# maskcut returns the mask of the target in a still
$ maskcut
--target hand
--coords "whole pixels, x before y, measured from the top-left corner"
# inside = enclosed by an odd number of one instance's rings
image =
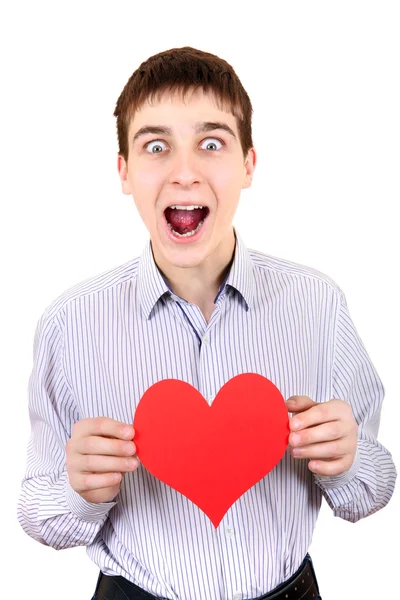
[[[289,420],[290,431],[289,442],[291,455],[295,458],[308,458],[313,459],[308,463],[308,467],[312,472],[322,475],[332,476],[341,474],[348,470],[353,464],[357,448],[358,426],[354,418],[350,404],[340,399],[332,399],[323,403],[317,403],[306,396],[291,396],[286,403],[289,412],[297,414]]]
[[[66,463],[70,486],[88,502],[98,503],[109,502],[116,496],[120,489],[123,473],[135,470],[139,464],[139,460],[135,455],[136,447],[132,440],[135,432],[133,427],[107,417],[99,417],[82,419],[74,424],[71,437],[66,444]]]

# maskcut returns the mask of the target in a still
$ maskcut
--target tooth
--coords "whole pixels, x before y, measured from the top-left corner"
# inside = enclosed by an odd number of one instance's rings
[[[171,224],[169,223],[168,222],[168,226],[173,233],[179,237],[189,237],[193,235],[198,232],[201,226],[203,225],[204,221],[205,220],[202,220],[194,231],[186,233],[187,234],[179,234],[179,233],[174,231]]]
[[[192,210],[198,208],[204,208],[203,206],[197,205],[185,206],[177,205],[173,205],[169,208],[173,209],[188,210]]]

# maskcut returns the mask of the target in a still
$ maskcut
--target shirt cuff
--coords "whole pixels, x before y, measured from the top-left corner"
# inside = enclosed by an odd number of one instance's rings
[[[104,520],[111,508],[117,504],[116,502],[92,503],[87,501],[73,489],[69,482],[68,477],[65,484],[65,499],[71,513],[80,519],[89,522],[96,522]]]
[[[354,479],[359,470],[361,463],[360,455],[358,446],[357,444],[357,448],[354,460],[352,466],[348,470],[343,473],[339,475],[333,476],[329,476],[319,475],[315,473],[314,474],[316,481],[321,484],[322,487],[327,489],[340,487],[348,483],[353,479]]]

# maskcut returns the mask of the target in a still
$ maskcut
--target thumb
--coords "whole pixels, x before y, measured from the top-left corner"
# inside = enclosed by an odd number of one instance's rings
[[[310,397],[306,396],[292,396],[285,402],[289,412],[293,413],[300,412],[307,410],[316,404]]]

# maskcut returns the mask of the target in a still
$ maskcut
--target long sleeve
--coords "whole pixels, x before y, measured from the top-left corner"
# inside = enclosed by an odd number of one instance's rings
[[[20,524],[27,534],[41,543],[59,549],[90,544],[104,523],[110,510],[117,502],[110,502],[98,504],[87,502],[70,486],[66,469],[66,459],[65,446],[71,435],[73,425],[79,418],[76,404],[64,375],[63,366],[63,341],[61,329],[56,317],[49,318],[46,311],[38,322],[34,338],[33,365],[28,387],[29,399],[29,414],[31,425],[31,434],[28,445],[26,471],[17,505],[17,517]]]
[[[351,522],[355,522],[378,511],[388,503],[393,493],[397,474],[391,455],[387,449],[377,441],[383,399],[385,392],[383,385],[371,361],[350,317],[345,297],[342,291],[336,325],[334,360],[332,375],[332,398],[338,398],[349,402],[358,426],[358,440],[356,457],[349,470],[338,476],[325,476],[315,475],[315,479],[329,505],[333,510],[334,515]]]

